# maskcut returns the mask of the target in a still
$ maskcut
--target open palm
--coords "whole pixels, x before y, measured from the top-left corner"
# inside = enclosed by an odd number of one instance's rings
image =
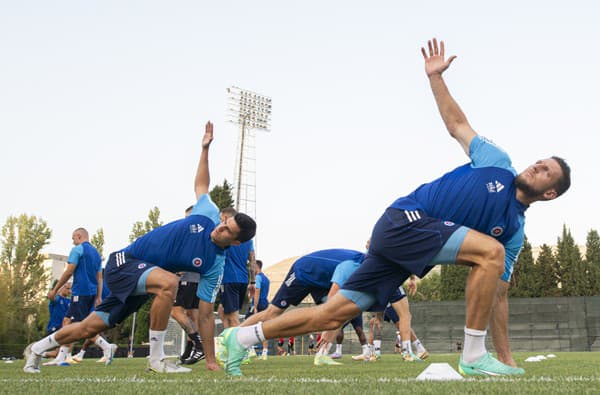
[[[425,70],[427,75],[430,76],[434,74],[441,74],[449,67],[451,63],[457,56],[452,56],[447,59],[448,60],[444,59],[444,42],[440,40],[439,46],[436,38],[432,38],[434,39],[428,41],[428,52],[422,46],[421,51],[425,60]]]
[[[213,139],[213,125],[210,121],[206,123],[205,130],[205,134],[202,141],[202,147],[204,148],[208,148]]]

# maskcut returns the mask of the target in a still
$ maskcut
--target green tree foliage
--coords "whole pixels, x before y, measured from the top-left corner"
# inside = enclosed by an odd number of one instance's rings
[[[580,296],[585,294],[586,283],[585,270],[579,249],[576,244],[569,229],[563,224],[562,236],[558,238],[556,255],[556,267],[561,286],[561,296]]]
[[[539,278],[539,268],[535,264],[532,251],[532,247],[527,238],[525,237],[522,249],[515,265],[513,273],[511,277],[511,285],[509,289],[509,296],[514,297],[538,297],[541,293]]]
[[[154,229],[163,225],[163,223],[160,219],[160,211],[157,206],[155,207],[148,212],[148,219],[134,223],[129,238],[131,242],[144,235]],[[150,309],[153,298],[152,297],[137,311],[135,333],[135,343],[147,342],[149,333]],[[121,327],[121,334],[122,338],[128,338],[130,335],[133,321],[131,315],[123,323]]]
[[[36,217],[23,214],[17,217],[9,216],[1,231],[0,274],[0,296],[4,306],[0,311],[0,343],[25,343],[40,336],[44,330],[37,325],[36,320],[42,308],[46,306],[45,294],[49,276],[43,265],[44,258],[41,252],[42,248],[47,245],[52,233],[45,221]]]
[[[600,237],[597,231],[592,229],[588,233],[586,241],[586,245],[585,264],[588,272],[587,285],[587,295],[600,295]]]
[[[218,185],[213,188],[209,193],[211,199],[217,206],[221,210],[227,207],[232,207],[234,203],[232,192],[232,185],[225,179],[222,185]]]
[[[431,272],[418,283],[417,292],[414,296],[410,296],[411,300],[418,301],[440,301],[441,299],[440,291],[441,277],[440,273],[436,272]]]
[[[457,265],[442,265],[441,270],[440,295],[442,300],[454,300],[463,299],[465,295],[466,280],[470,272],[471,268],[467,266]]]
[[[90,242],[97,250],[103,260],[104,258],[103,249],[105,241],[104,236],[103,228],[99,228],[92,236]]]
[[[556,271],[556,259],[551,247],[544,243],[541,247],[536,263],[539,271],[540,293],[538,296],[547,297],[559,296],[560,290],[558,287],[559,277]]]

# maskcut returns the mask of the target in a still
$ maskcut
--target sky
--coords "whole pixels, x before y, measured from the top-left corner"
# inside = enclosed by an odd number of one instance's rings
[[[30,214],[45,220],[54,233],[44,252],[69,255],[72,231],[81,225],[93,233],[101,227],[105,234],[105,253],[125,247],[134,222],[146,220],[149,210],[157,206],[165,223],[182,217],[184,209],[194,202],[193,182],[206,120],[214,122],[216,135],[209,154],[212,186],[233,180],[238,127],[226,121],[226,87],[236,86],[272,97],[273,103],[271,132],[256,132],[257,256],[267,267],[284,259],[326,248],[362,249],[377,219],[395,199],[469,161],[459,145],[449,136],[441,120],[425,76],[421,49],[432,36],[446,41],[446,54],[458,56],[443,77],[475,130],[505,148],[518,172],[538,159],[556,155],[566,158],[572,169],[572,188],[556,201],[535,203],[527,212],[526,233],[533,245],[554,244],[566,223],[578,244],[584,244],[589,229],[600,229],[598,158],[600,143],[600,53],[598,49],[600,5],[593,1],[508,1],[492,3],[461,0],[417,2],[381,1],[125,1],[0,1],[0,225],[11,215]]]

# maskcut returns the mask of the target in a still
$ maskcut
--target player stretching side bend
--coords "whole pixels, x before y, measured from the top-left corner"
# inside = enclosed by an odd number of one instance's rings
[[[231,375],[241,375],[240,362],[247,347],[265,339],[309,333],[318,330],[339,328],[344,322],[376,304],[386,304],[390,295],[412,274],[422,277],[436,264],[459,264],[471,267],[466,287],[466,319],[464,348],[459,361],[459,370],[466,375],[510,375],[523,374],[524,370],[513,366],[508,340],[508,304],[506,295],[510,277],[524,238],[524,212],[535,201],[554,200],[570,187],[570,169],[563,159],[556,157],[539,160],[517,175],[507,154],[488,140],[478,135],[471,127],[461,109],[451,96],[441,75],[456,57],[444,58],[444,42],[428,41],[428,51],[422,48],[427,76],[442,118],[450,134],[470,158],[470,162],[451,171],[435,181],[422,185],[409,195],[398,199],[387,209],[375,225],[368,254],[360,267],[344,285],[341,291],[322,305],[292,311],[275,319],[244,328],[231,328],[222,333],[224,349],[219,353],[226,356],[226,372]],[[490,323],[493,340],[501,362],[488,353],[485,346],[486,330]]]
[[[166,373],[190,372],[188,368],[173,365],[164,358],[163,344],[170,313],[177,292],[178,278],[174,273],[181,271],[193,271],[201,274],[197,292],[199,299],[199,328],[202,339],[213,339],[214,325],[213,307],[223,272],[226,250],[231,245],[237,245],[255,236],[256,225],[253,219],[241,213],[223,223],[219,223],[218,207],[210,200],[208,159],[209,147],[213,139],[213,125],[208,121],[202,143],[202,150],[194,182],[197,201],[190,216],[159,227],[139,238],[123,250],[112,253],[107,263],[104,276],[111,294],[95,311],[82,321],[65,327],[53,334],[27,347],[24,371],[30,373],[39,373],[41,354],[45,350],[83,338],[89,338],[123,321],[126,317],[140,308],[148,298],[148,294],[155,294],[150,313],[150,348],[149,367],[152,371]],[[219,370],[215,358],[213,340],[204,343],[207,370]]]

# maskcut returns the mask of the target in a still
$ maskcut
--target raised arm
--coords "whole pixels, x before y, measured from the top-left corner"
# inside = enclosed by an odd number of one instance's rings
[[[213,139],[213,125],[209,120],[205,127],[205,133],[202,142],[202,149],[194,183],[194,187],[197,200],[202,195],[209,192],[210,177],[208,163],[208,153],[210,145]]]
[[[451,136],[457,140],[467,155],[469,155],[469,146],[471,141],[476,134],[469,124],[465,115],[450,94],[448,89],[442,77],[442,73],[448,68],[456,56],[451,56],[446,60],[444,56],[444,42],[440,41],[439,46],[436,38],[432,40],[428,41],[428,51],[422,47],[421,50],[425,60],[425,70],[441,116]]]

